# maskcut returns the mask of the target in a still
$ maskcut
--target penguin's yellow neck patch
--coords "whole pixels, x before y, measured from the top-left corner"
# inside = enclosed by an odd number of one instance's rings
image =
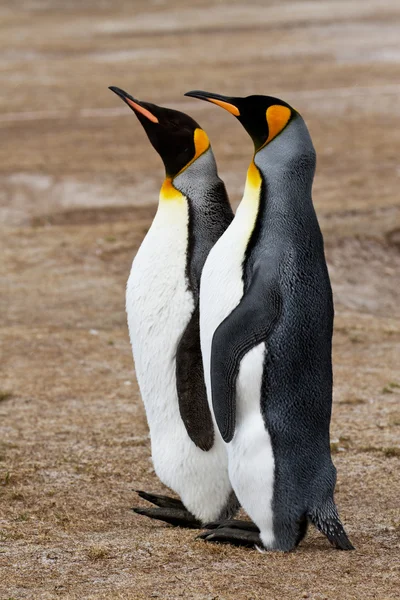
[[[164,180],[160,192],[160,202],[183,202],[184,198],[183,194],[177,189],[174,186],[172,182],[172,178],[168,177]]]
[[[252,213],[255,221],[258,211],[260,197],[262,178],[259,170],[253,161],[252,161],[248,169],[243,198],[242,199],[241,205],[245,206]]]
[[[259,210],[261,193],[262,179],[261,173],[253,161],[252,162],[248,169],[244,193],[242,200],[237,210],[234,221],[238,220],[240,224],[240,233],[238,236],[245,249],[249,241],[256,223]]]
[[[266,117],[269,129],[269,134],[267,139],[263,146],[267,144],[281,132],[287,124],[291,116],[291,110],[287,107],[279,105],[272,105],[267,109],[266,113]]]
[[[262,180],[260,172],[258,168],[253,161],[252,161],[248,169],[246,182],[245,193],[248,187],[252,194],[254,191],[258,192],[261,187]]]

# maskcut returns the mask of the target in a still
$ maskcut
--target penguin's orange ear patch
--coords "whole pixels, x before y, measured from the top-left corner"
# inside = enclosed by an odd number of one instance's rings
[[[230,103],[220,100],[212,98],[207,98],[207,100],[223,108],[235,116],[240,116],[240,112],[238,108],[234,105]]]
[[[266,113],[266,117],[269,129],[269,134],[267,139],[264,145],[268,144],[268,143],[282,131],[287,124],[290,119],[291,115],[291,111],[288,107],[280,105],[272,105],[267,109]]]
[[[209,139],[205,131],[200,128],[196,128],[194,134],[195,155],[193,161],[195,160],[202,154],[207,150],[210,145]]]
[[[154,115],[148,110],[140,105],[129,98],[125,96],[125,100],[135,111],[140,113],[154,123],[159,123],[158,118]]]
[[[196,128],[193,135],[194,147],[195,152],[194,155],[188,163],[179,171],[178,175],[188,168],[191,164],[197,160],[210,146],[210,142],[208,137],[205,131],[200,128]]]

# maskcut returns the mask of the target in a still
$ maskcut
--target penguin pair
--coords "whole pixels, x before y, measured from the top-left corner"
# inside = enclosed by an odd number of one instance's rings
[[[341,524],[333,498],[336,474],[330,457],[329,433],[332,399],[331,345],[333,322],[333,303],[322,238],[310,195],[315,167],[315,151],[305,123],[299,113],[282,100],[264,96],[233,98],[197,91],[186,94],[222,106],[242,123],[254,142],[254,156],[249,168],[243,198],[233,219],[224,184],[219,178],[208,135],[188,115],[139,101],[118,88],[111,87],[135,113],[165,165],[166,177],[162,187],[156,216],[134,260],[127,287],[126,308],[137,377],[149,424],[154,468],[161,481],[179,495],[181,500],[139,491],[139,495],[157,507],[134,511],[176,525],[207,528],[200,538],[287,552],[298,545],[311,521],[337,549],[353,548]],[[232,519],[241,503],[253,522]]]

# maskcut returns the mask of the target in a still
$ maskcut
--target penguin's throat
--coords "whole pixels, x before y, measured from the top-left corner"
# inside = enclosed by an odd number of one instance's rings
[[[247,172],[246,187],[249,186],[253,188],[260,189],[262,181],[262,177],[259,168],[258,168],[253,160],[250,164]]]
[[[174,186],[171,177],[167,177],[164,181],[161,188],[159,197],[160,203],[180,202],[184,202],[184,197],[182,193]]]
[[[262,180],[262,176],[259,168],[255,164],[253,160],[248,168],[247,175],[242,203],[249,207],[254,209],[256,214],[257,214],[259,206],[261,193]]]
[[[239,205],[234,220],[240,231],[239,238],[242,239],[245,245],[246,246],[250,239],[256,223],[260,209],[262,181],[262,177],[260,171],[253,161],[249,167],[246,180],[244,194],[242,200]]]

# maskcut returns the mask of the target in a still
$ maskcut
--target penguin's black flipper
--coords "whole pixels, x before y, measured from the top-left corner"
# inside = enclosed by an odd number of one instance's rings
[[[227,527],[220,528],[206,531],[201,534],[197,537],[206,541],[221,543],[228,543],[232,545],[250,547],[258,546],[262,548],[263,546],[259,535],[259,531],[252,531]]]
[[[209,530],[225,528],[234,529],[238,529],[256,532],[259,533],[259,529],[256,524],[251,521],[235,519],[228,519],[224,520],[207,523],[204,528]]]
[[[282,302],[278,279],[277,269],[272,268],[273,260],[267,277],[259,270],[254,273],[249,288],[239,304],[225,320],[216,329],[213,336],[211,354],[211,377],[212,399],[215,417],[222,437],[226,443],[231,441],[235,432],[236,409],[236,402],[235,395],[237,378],[241,361],[251,349],[267,339],[280,317]]]
[[[201,529],[202,527],[201,523],[190,512],[185,509],[171,508],[148,508],[136,507],[131,509],[137,514],[143,515],[149,518],[166,522],[174,526],[196,529]]]
[[[318,507],[308,512],[308,518],[320,532],[324,534],[332,545],[336,548],[342,550],[354,550],[354,547],[348,538],[343,526],[340,520],[338,512],[333,500],[329,500],[322,507]]]
[[[213,447],[214,439],[214,428],[210,409],[207,398],[207,393],[205,384],[200,342],[199,308],[197,305],[178,345],[176,356],[176,382],[180,415],[190,438],[197,447],[204,451],[208,451]]]
[[[186,510],[184,505],[181,500],[163,495],[156,494],[152,493],[148,493],[144,491],[140,490],[136,490],[139,497],[159,507],[167,508],[171,508],[182,509]]]

